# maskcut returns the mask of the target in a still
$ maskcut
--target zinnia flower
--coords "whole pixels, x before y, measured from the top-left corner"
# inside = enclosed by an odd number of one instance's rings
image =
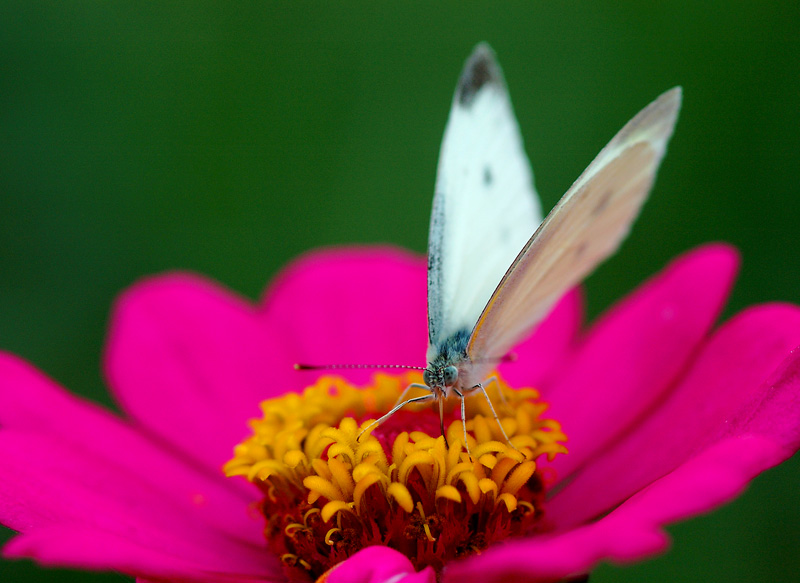
[[[43,564],[126,572],[141,581],[254,582],[321,579],[330,582],[553,581],[586,573],[601,560],[635,561],[663,550],[668,542],[662,526],[711,509],[735,497],[756,474],[790,457],[800,442],[800,309],[776,303],[750,308],[713,330],[737,268],[736,252],[724,245],[708,245],[686,254],[583,330],[580,292],[569,293],[531,337],[515,350],[518,360],[499,366],[508,404],[497,408],[514,449],[497,438],[496,426],[476,400],[468,417],[472,455],[460,450],[458,413],[451,415],[449,450],[439,435],[438,414],[426,410],[405,412],[358,441],[358,426],[389,406],[408,378],[345,370],[347,380],[292,370],[293,362],[312,361],[418,364],[426,349],[425,265],[423,259],[392,249],[345,249],[312,253],[293,264],[271,287],[257,307],[195,275],[175,274],[146,279],[122,296],[114,312],[105,362],[108,384],[125,415],[119,416],[74,396],[14,355],[0,356],[0,520],[20,533],[4,548],[5,557],[30,557]],[[371,385],[358,391],[349,383]]]

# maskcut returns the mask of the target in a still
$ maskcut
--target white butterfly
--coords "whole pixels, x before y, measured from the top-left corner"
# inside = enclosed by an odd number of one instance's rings
[[[485,389],[491,369],[544,318],[557,300],[618,248],[646,200],[673,129],[681,103],[681,89],[677,87],[661,95],[626,124],[579,177],[543,222],[531,171],[501,71],[489,46],[481,43],[470,56],[459,79],[441,148],[431,220],[428,251],[428,365],[423,376],[427,394],[404,401],[405,392],[392,410],[363,431],[380,423],[411,402],[438,401],[443,436],[443,401],[452,395],[459,396],[464,419],[464,395],[480,390],[492,406]]]

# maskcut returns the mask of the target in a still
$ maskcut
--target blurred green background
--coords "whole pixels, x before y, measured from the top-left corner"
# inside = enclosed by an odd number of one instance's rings
[[[119,292],[142,276],[179,267],[203,273],[254,299],[280,267],[302,251],[323,245],[387,242],[424,252],[438,148],[458,72],[476,41],[490,41],[504,68],[545,208],[549,209],[610,137],[640,108],[676,83],[685,87],[684,109],[653,196],[623,250],[587,281],[590,315],[594,316],[677,254],[708,240],[726,240],[740,248],[745,263],[726,315],[754,303],[777,300],[800,302],[798,168],[800,153],[800,5],[795,1],[710,3],[618,1],[607,7],[591,2],[409,3],[387,10],[374,3],[233,3],[3,2],[0,13],[0,347],[22,355],[74,391],[110,405],[99,371],[109,307]],[[672,527],[674,549],[658,559],[628,567],[601,566],[592,581],[797,581],[800,577],[800,458],[758,478],[742,498],[714,514]],[[29,562],[0,562],[2,581],[123,581],[123,576],[41,570]]]

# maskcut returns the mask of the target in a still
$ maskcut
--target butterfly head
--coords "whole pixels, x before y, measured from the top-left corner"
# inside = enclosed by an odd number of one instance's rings
[[[423,379],[426,385],[432,389],[437,389],[444,390],[453,387],[458,381],[458,368],[452,365],[448,365],[443,367],[437,367],[433,366],[423,371]]]

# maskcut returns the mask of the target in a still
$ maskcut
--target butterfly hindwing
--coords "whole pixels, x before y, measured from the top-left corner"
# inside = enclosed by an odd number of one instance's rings
[[[480,316],[470,338],[468,352],[472,362],[502,356],[523,338],[547,313],[553,305],[564,293],[584,279],[601,262],[617,249],[627,234],[648,195],[675,124],[681,102],[681,88],[675,88],[662,95],[631,120],[600,153],[557,204],[516,257]]]

